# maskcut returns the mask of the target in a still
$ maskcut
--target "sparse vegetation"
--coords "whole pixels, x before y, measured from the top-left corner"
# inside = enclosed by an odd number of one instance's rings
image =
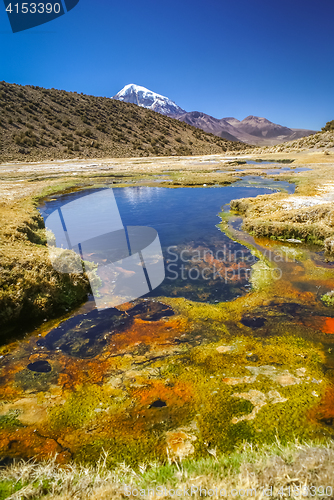
[[[292,153],[310,150],[321,151],[325,150],[325,154],[327,154],[329,149],[334,148],[334,120],[332,120],[323,127],[321,132],[298,139],[294,141],[291,141],[273,146],[269,146],[255,149],[254,151],[249,150],[250,153],[263,154],[281,153],[283,152],[287,153],[291,152]]]
[[[21,86],[0,81],[0,122],[1,126],[0,149],[0,161],[26,160],[31,161],[50,159],[101,157],[164,156],[221,153],[225,151],[240,151],[245,149],[247,145],[237,142],[232,142],[201,131],[197,134],[198,130],[191,126],[147,109],[108,98],[84,95],[66,91],[29,86]],[[71,140],[71,144],[63,143],[65,139]]]
[[[325,126],[325,127],[322,128],[323,133],[324,132],[329,131],[334,131],[334,120],[327,122]]]

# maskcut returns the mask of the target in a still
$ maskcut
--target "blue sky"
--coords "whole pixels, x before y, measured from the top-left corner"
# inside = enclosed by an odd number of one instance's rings
[[[270,120],[291,127],[319,129],[329,120],[334,119],[334,0],[171,0],[164,2],[153,0],[129,0],[125,2],[109,0],[80,0],[79,4],[69,13],[47,24],[24,32],[12,34],[2,1],[0,7],[0,79],[13,83],[37,85],[48,88],[56,88],[104,96],[112,96],[128,83],[136,83],[169,97],[186,110],[199,110],[219,118],[231,116],[241,119],[250,114],[264,116]]]

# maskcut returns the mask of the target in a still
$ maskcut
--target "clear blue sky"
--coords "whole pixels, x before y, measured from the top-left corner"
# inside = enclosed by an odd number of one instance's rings
[[[241,119],[250,114],[264,116],[274,122],[293,127],[318,129],[334,117],[334,0],[171,0],[167,1],[147,0],[81,0],[71,12],[45,25],[20,33],[12,34],[2,1],[0,5],[0,79],[13,83],[36,85],[111,97],[128,83],[136,83],[169,97],[186,110],[199,110],[219,118],[233,116]]]

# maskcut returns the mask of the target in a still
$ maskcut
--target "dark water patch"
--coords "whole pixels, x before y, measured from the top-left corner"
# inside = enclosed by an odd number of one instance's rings
[[[269,160],[256,159],[252,160],[249,160],[245,162],[248,164],[254,164],[258,163],[265,164],[273,164],[277,163],[286,164],[290,164],[294,162],[296,160],[292,159],[281,159]]]
[[[33,363],[28,364],[27,368],[31,371],[41,373],[47,373],[51,372],[52,368],[48,361],[44,360],[40,360]]]
[[[272,304],[271,308],[275,308],[280,312],[281,312],[286,315],[294,317],[299,316],[303,314],[305,314],[305,306],[302,305],[297,303],[284,303],[280,304]]]
[[[150,408],[160,408],[165,407],[168,405],[165,402],[159,399],[159,400],[154,401],[149,407]]]
[[[265,325],[266,321],[266,319],[262,317],[251,317],[247,316],[242,318],[241,322],[244,326],[256,329],[257,328],[261,328]]]
[[[325,425],[331,427],[333,426],[334,422],[334,418],[324,418],[326,419],[321,419],[320,422]]]
[[[111,308],[100,311],[94,310],[88,313],[73,317],[62,323],[56,328],[50,331],[44,338],[37,341],[37,345],[45,347],[51,350],[59,349],[65,353],[80,358],[90,358],[99,354],[107,342],[107,338],[118,332],[123,330],[131,324],[132,319],[126,312],[122,312],[115,308]]]
[[[257,362],[259,359],[259,357],[255,354],[247,356],[246,357],[247,362]]]
[[[236,188],[248,186],[253,186],[255,187],[268,189],[270,193],[277,192],[281,190],[287,191],[289,194],[293,194],[295,191],[295,184],[285,181],[277,181],[270,178],[258,177],[260,176],[245,175],[247,176],[242,177],[242,180],[235,182],[234,187]]]
[[[148,300],[138,303],[126,312],[132,317],[137,317],[143,320],[148,321],[157,321],[165,317],[174,315],[174,311],[169,305],[154,301],[146,301]]]

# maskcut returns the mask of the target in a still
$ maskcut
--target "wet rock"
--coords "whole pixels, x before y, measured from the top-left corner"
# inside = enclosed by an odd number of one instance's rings
[[[52,385],[57,384],[60,370],[60,366],[56,364],[52,366],[52,370],[46,371],[37,371],[29,369],[28,368],[30,365],[26,368],[20,371],[15,374],[15,382],[19,387],[25,391],[32,391],[43,392],[49,390]],[[33,365],[35,364],[31,363]]]
[[[289,373],[284,373],[280,375],[278,375],[275,379],[275,381],[279,383],[282,387],[299,384],[302,381],[300,380],[302,379],[295,377]]]
[[[256,362],[260,359],[259,358],[256,354],[251,354],[253,355],[250,355],[246,357],[247,361],[252,362]]]
[[[38,360],[38,361],[28,364],[27,368],[32,371],[40,373],[48,373],[52,370],[51,366],[48,361],[44,360]]]
[[[242,318],[241,322],[244,326],[256,329],[257,328],[261,328],[265,325],[266,319],[262,317],[251,317],[247,316]]]
[[[160,408],[165,407],[168,405],[165,402],[159,399],[155,401],[148,407],[151,408]]]
[[[40,404],[37,397],[27,397],[18,400],[13,403],[6,403],[1,406],[0,413],[1,416],[17,415],[16,418],[18,422],[24,425],[33,425],[40,424],[47,419],[47,406],[44,404]]]
[[[326,418],[321,420],[319,421],[327,426],[333,426],[334,420],[334,418]]]
[[[134,307],[127,311],[131,317],[139,318],[146,321],[157,321],[165,317],[174,315],[174,311],[169,305],[154,301],[142,301],[134,306]]]
[[[305,376],[306,372],[306,368],[304,367],[296,369],[296,371],[297,375],[301,377]]]
[[[101,311],[95,310],[87,314],[76,316],[62,323],[56,328],[49,332],[47,336],[37,342],[37,345],[46,347],[50,350],[60,349],[67,354],[84,359],[94,357],[101,352],[103,348],[107,343],[107,339],[114,334],[121,331],[130,326],[132,320],[128,314],[115,308],[109,308]]]
[[[262,366],[246,366],[247,369],[256,377],[260,375],[266,376],[275,382],[280,384],[283,387],[292,385],[296,385],[302,382],[302,379],[291,374],[288,370],[283,369],[277,369],[273,366],[269,365],[264,365]],[[304,376],[304,371],[301,371],[302,375],[300,376]]]
[[[265,405],[269,403],[273,404],[286,402],[288,400],[280,395],[278,391],[274,390],[269,391],[267,394],[257,390],[251,390],[247,393],[236,393],[231,396],[244,399],[250,402],[254,407],[251,413],[244,415],[240,417],[235,417],[232,419],[232,423],[235,424],[240,422],[244,420],[253,420],[256,416],[260,409]]]
[[[250,377],[252,376],[244,376],[246,377],[234,378],[225,378],[222,380],[225,384],[230,385],[235,385],[247,383],[253,383],[255,382],[257,377],[256,376]]]
[[[234,347],[232,346],[219,346],[215,349],[220,353],[225,353],[230,352],[234,350]]]
[[[189,456],[193,454],[195,450],[191,442],[196,440],[196,437],[182,431],[174,431],[170,432],[167,432],[166,442],[167,444],[167,449],[169,457],[173,460],[177,459],[182,460]]]

